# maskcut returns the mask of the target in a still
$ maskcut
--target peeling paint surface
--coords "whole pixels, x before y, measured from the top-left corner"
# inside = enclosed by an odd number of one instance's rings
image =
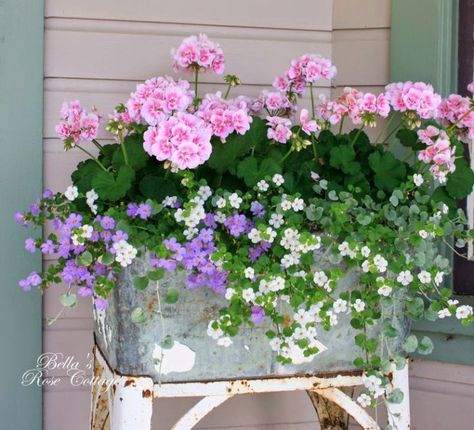
[[[106,319],[106,311],[97,309],[94,307],[93,311],[96,328],[101,336],[107,348],[111,344],[112,338],[112,330],[111,326],[107,324]]]
[[[169,349],[162,348],[160,345],[156,344],[153,353],[153,358],[156,363],[155,368],[157,372],[166,375],[173,372],[188,372],[193,368],[195,363],[196,353],[187,346],[174,340],[173,346]]]

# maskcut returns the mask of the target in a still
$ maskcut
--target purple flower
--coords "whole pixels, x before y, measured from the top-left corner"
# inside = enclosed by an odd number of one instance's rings
[[[115,221],[112,217],[108,216],[104,216],[100,221],[100,223],[101,227],[105,230],[111,230],[115,228]]]
[[[108,301],[102,297],[96,296],[94,298],[94,303],[95,307],[99,310],[104,310],[106,309],[108,305]]]
[[[25,250],[31,253],[34,253],[36,250],[36,243],[34,239],[32,238],[27,238],[25,241]]]
[[[254,322],[256,324],[260,324],[264,319],[266,315],[262,307],[258,305],[255,305],[251,307],[251,313],[252,311],[251,318],[252,322]]]
[[[93,292],[92,293],[92,288],[91,288],[87,286],[83,286],[79,288],[78,291],[79,296],[84,297],[92,296]]]
[[[71,229],[80,227],[82,223],[82,216],[79,214],[73,213],[69,215],[69,216],[66,220],[66,226],[70,228]]]
[[[42,244],[40,248],[41,248],[41,252],[45,255],[49,255],[54,254],[55,250],[55,246],[53,242],[50,240],[48,240]]]
[[[175,260],[171,259],[157,259],[156,263],[156,267],[160,267],[168,271],[173,271],[175,270],[177,265]]]
[[[260,241],[256,246],[249,248],[248,254],[251,262],[254,262],[270,249],[270,245],[269,243],[265,241]]]
[[[126,214],[130,217],[135,217],[137,216],[138,206],[137,204],[133,203],[129,203],[127,207]]]
[[[52,221],[52,225],[55,230],[59,230],[62,225],[62,223],[60,219],[56,218],[55,217]]]
[[[112,241],[114,242],[118,242],[121,240],[128,240],[128,234],[124,232],[121,230],[117,230],[115,234],[112,237]]]
[[[54,198],[53,197],[53,192],[49,189],[45,189],[47,190],[44,190],[43,194],[43,198],[48,199]]]
[[[42,281],[41,277],[39,276],[37,272],[31,272],[29,276],[25,279],[19,281],[19,286],[26,292],[30,291],[32,286],[37,286],[41,285]]]
[[[138,207],[137,212],[136,210],[136,215],[140,217],[141,219],[145,220],[149,218],[152,214],[152,211],[151,206],[145,203],[141,203]]]
[[[16,212],[14,215],[15,222],[18,223],[18,224],[26,227],[28,224],[24,215],[25,214],[19,213],[21,212]]]
[[[224,225],[228,228],[229,232],[232,236],[237,237],[241,234],[244,233],[247,228],[247,226],[248,222],[246,216],[244,215],[237,214],[227,218],[224,223]]]
[[[106,230],[107,231],[104,231],[100,232],[100,236],[103,240],[106,243],[110,242],[111,239],[112,241],[112,234],[111,232]]]
[[[39,215],[41,211],[40,212],[40,207],[38,202],[35,202],[30,206],[30,210],[31,214],[35,216]]]
[[[265,210],[262,204],[256,201],[255,201],[251,203],[250,211],[251,209],[252,214],[258,218],[262,218],[265,214]]]
[[[206,227],[214,229],[217,228],[217,223],[216,223],[214,215],[211,213],[207,213],[203,221]]]

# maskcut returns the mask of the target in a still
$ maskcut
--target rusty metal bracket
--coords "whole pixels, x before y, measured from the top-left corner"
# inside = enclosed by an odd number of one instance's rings
[[[95,363],[94,370],[95,381],[103,381],[93,386],[91,408],[91,430],[151,430],[152,404],[154,398],[195,397],[204,397],[172,426],[171,430],[190,430],[204,417],[227,400],[239,394],[292,391],[303,390],[307,391],[319,416],[323,430],[347,429],[347,416],[352,417],[363,430],[381,430],[376,421],[359,405],[352,398],[353,387],[363,384],[361,376],[341,375],[330,377],[309,376],[206,382],[167,383],[155,384],[151,378],[144,376],[129,376],[119,375],[112,370],[100,352],[99,348],[95,347],[94,352]],[[388,414],[391,425],[397,430],[408,430],[410,426],[409,400],[407,395],[403,403],[389,408]],[[403,370],[392,369],[392,385],[408,391],[408,366]]]

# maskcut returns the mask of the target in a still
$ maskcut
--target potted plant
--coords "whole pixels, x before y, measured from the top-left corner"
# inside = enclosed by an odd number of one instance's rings
[[[236,76],[226,74],[227,91],[203,95],[199,91],[199,75],[208,72],[224,74],[224,59],[221,47],[203,35],[187,37],[172,54],[174,71],[190,73],[192,82],[159,76],[138,85],[125,104],[120,104],[106,121],[94,109],[88,114],[77,100],[63,106],[57,130],[67,150],[81,150],[89,156],[72,172],[72,185],[63,193],[46,192],[25,212],[15,216],[22,225],[51,226],[52,232],[43,238],[25,240],[26,251],[57,255],[55,263],[19,282],[24,291],[47,288],[62,281],[69,286],[61,301],[66,308],[76,306],[79,296],[93,298],[97,343],[115,368],[126,374],[148,374],[157,381],[196,380],[363,369],[365,390],[357,399],[365,407],[384,394],[391,402],[401,402],[402,392],[390,390],[387,372],[392,361],[403,367],[407,352],[430,353],[432,341],[409,334],[409,319],[457,317],[463,325],[473,322],[473,309],[451,299],[452,291],[442,285],[450,266],[437,245],[442,242],[455,252],[474,236],[456,203],[473,191],[474,173],[463,157],[465,141],[474,138],[474,101],[454,94],[444,100],[430,85],[420,82],[392,83],[379,95],[346,88],[334,99],[316,98],[316,82],[333,79],[337,71],[328,59],[308,54],[291,61],[289,69],[256,98],[229,95],[240,82]],[[103,145],[97,139],[99,124],[105,122],[116,143]],[[372,142],[364,131],[377,126],[382,130]],[[297,104],[303,95],[309,95],[310,106],[299,110]]]

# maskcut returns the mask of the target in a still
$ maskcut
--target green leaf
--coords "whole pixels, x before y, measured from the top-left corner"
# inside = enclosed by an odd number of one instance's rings
[[[139,325],[143,324],[147,321],[148,317],[144,311],[141,307],[136,307],[138,308],[134,308],[131,314],[131,318],[132,322]]]
[[[177,190],[175,184],[171,181],[158,176],[148,175],[143,177],[139,184],[139,190],[146,198],[161,202],[165,197],[169,196],[173,196],[177,195]]]
[[[74,185],[77,186],[79,192],[84,193],[92,189],[92,182],[96,175],[103,171],[95,161],[91,159],[83,161],[78,164],[76,170],[72,173],[71,178]]]
[[[369,165],[375,174],[374,180],[377,187],[390,193],[407,178],[406,164],[395,158],[393,154],[388,152],[382,152],[378,151],[373,153],[369,157]]]
[[[418,140],[418,136],[416,131],[408,129],[400,129],[396,134],[396,136],[400,142],[403,146],[411,148],[416,151],[426,148],[425,144]]]
[[[423,314],[424,308],[424,303],[422,298],[418,297],[408,302],[407,302],[406,306],[407,306],[408,313],[411,318],[416,320],[420,318]]]
[[[162,279],[164,277],[165,271],[164,269],[160,268],[158,268],[148,273],[148,278],[153,281],[157,281]]]
[[[173,304],[177,302],[179,298],[179,293],[178,289],[174,287],[170,287],[167,292],[164,299],[166,303],[171,304]]]
[[[415,335],[409,335],[404,341],[402,345],[403,350],[407,352],[407,353],[411,353],[415,352],[418,346],[418,341]]]
[[[455,163],[456,169],[453,173],[448,175],[446,186],[446,190],[451,197],[455,199],[461,199],[465,197],[470,194],[473,190],[474,182],[474,173],[465,159],[457,159]]]
[[[143,290],[147,288],[149,282],[149,278],[146,276],[138,276],[133,279],[133,284],[135,288],[139,290]]]
[[[114,258],[113,254],[106,252],[100,258],[100,262],[105,265],[109,265],[113,263],[115,259]]]
[[[393,338],[397,336],[398,334],[398,332],[392,325],[388,320],[384,320],[382,324],[382,331],[384,335],[390,338]]]
[[[143,138],[141,135],[133,134],[134,135],[127,136],[124,140],[124,146],[126,150],[128,158],[128,164],[134,171],[139,170],[143,168],[146,164],[149,158],[149,156],[143,148]],[[117,168],[122,167],[125,163],[122,149],[119,144],[117,149],[114,153],[112,159],[112,165]]]
[[[421,355],[427,355],[432,353],[433,352],[434,346],[432,341],[429,337],[425,336],[420,340],[418,348],[418,353]]]
[[[77,296],[74,294],[62,294],[60,297],[60,301],[63,306],[71,309],[76,307],[77,303]]]
[[[160,346],[164,349],[171,349],[173,346],[174,345],[174,341],[171,335],[166,335],[164,339],[161,341]]]
[[[88,266],[92,263],[93,259],[93,258],[92,254],[88,251],[85,251],[77,257],[77,261],[78,265],[83,266]]]
[[[342,170],[347,173],[356,173],[351,171],[351,172],[347,171],[349,165],[355,158],[355,151],[353,147],[349,145],[341,145],[333,147],[330,151],[330,165],[333,167],[338,168]],[[350,167],[349,170],[353,170]]]
[[[124,165],[119,170],[116,177],[110,172],[101,171],[92,179],[92,186],[101,198],[101,199],[114,202],[124,197],[132,185],[133,180],[135,176],[135,172],[131,167]]]
[[[398,388],[395,388],[387,397],[387,401],[390,403],[396,404],[400,404],[403,400],[404,396],[403,392]]]
[[[260,164],[258,162],[256,158],[252,156],[250,156],[239,162],[237,166],[237,176],[243,179],[248,187],[253,187],[260,180],[265,178],[265,176],[271,176],[275,174],[281,172],[281,168],[279,164],[275,159],[271,158],[266,158],[262,160]]]

